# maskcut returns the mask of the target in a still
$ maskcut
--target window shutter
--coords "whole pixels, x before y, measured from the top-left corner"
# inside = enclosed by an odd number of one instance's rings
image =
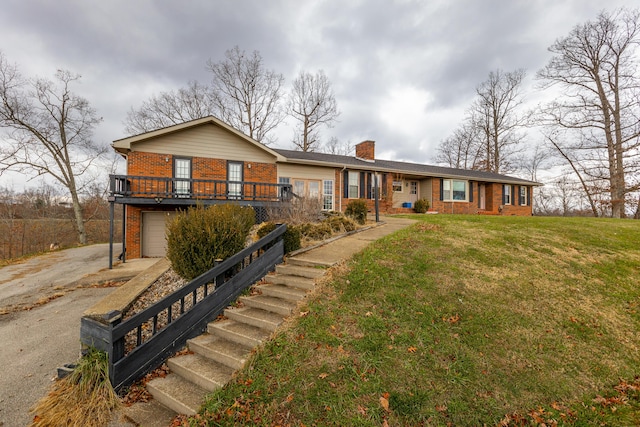
[[[516,193],[515,191],[516,187],[517,186],[513,185],[511,187],[512,201],[512,205],[514,205],[514,206],[518,204],[517,197],[515,197]]]
[[[469,202],[473,202],[474,201],[473,196],[473,181],[469,181]]]
[[[366,175],[364,172],[360,172],[360,177],[359,194],[360,198],[365,198],[366,186],[366,178],[365,180]]]
[[[505,205],[506,203],[506,186],[504,183],[502,186],[502,205]]]
[[[349,196],[349,174],[347,170],[344,170],[343,175],[343,198],[347,199]]]
[[[524,187],[526,188],[527,196],[527,205],[530,206],[531,206],[531,195],[532,187]]]
[[[367,173],[367,177],[366,194],[366,198],[368,199],[372,199],[372,173],[368,172],[370,173]]]
[[[444,188],[444,179],[440,179],[440,195],[439,200],[442,201],[444,200],[443,194]]]
[[[382,191],[382,196],[385,197],[387,196],[387,174],[385,173],[383,174],[382,175],[382,185],[381,183]]]

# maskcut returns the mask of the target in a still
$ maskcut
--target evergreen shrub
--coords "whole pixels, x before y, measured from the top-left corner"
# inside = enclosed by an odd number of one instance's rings
[[[222,204],[209,207],[199,205],[178,213],[168,226],[167,233],[167,256],[177,274],[187,280],[191,280],[214,267],[216,259],[224,259],[244,249],[247,237],[255,221],[255,214],[253,208],[240,206],[232,204]]]
[[[429,200],[423,198],[418,200],[414,203],[414,208],[415,212],[420,213],[425,213],[429,210],[430,204]]]
[[[301,248],[301,233],[299,228],[295,226],[291,225],[287,225],[287,229],[283,236],[284,246],[284,250],[285,254],[292,252]],[[277,228],[276,224],[272,222],[266,222],[261,224],[257,231],[256,231],[258,238],[262,238]]]
[[[350,200],[345,210],[345,215],[352,218],[355,222],[362,225],[365,224],[367,215],[367,204],[365,200],[361,199]]]

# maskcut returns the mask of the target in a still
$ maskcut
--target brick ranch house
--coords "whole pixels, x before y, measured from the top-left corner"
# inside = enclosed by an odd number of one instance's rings
[[[214,117],[208,117],[114,141],[112,147],[126,159],[126,175],[110,175],[111,224],[113,225],[113,209],[115,202],[124,205],[122,225],[127,258],[164,256],[165,250],[165,221],[178,209],[198,203],[211,204],[232,202],[257,207],[291,201],[292,195],[318,198],[325,211],[344,211],[350,199],[365,199],[373,209],[376,181],[379,189],[379,206],[382,213],[408,212],[415,201],[424,198],[430,202],[431,210],[438,213],[516,215],[531,216],[532,189],[539,183],[508,176],[480,171],[463,170],[412,163],[375,159],[375,141],[365,141],[357,145],[355,157],[270,148],[252,139]]]

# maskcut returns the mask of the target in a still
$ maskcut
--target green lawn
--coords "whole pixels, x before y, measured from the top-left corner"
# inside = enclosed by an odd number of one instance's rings
[[[340,268],[306,302],[299,317],[255,354],[248,366],[224,389],[211,395],[202,413],[191,421],[193,425],[258,425],[307,426],[522,425],[640,425],[640,292],[640,221],[622,220],[428,215],[416,217],[420,223],[377,242]]]

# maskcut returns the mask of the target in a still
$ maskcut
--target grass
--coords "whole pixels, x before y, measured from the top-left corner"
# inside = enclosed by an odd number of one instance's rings
[[[39,401],[31,411],[35,416],[29,427],[61,426],[94,427],[102,427],[107,425],[114,411],[120,404],[119,398],[113,389],[108,378],[108,362],[106,353],[91,349],[85,356],[81,358],[73,371],[66,377],[53,383],[48,394]]]
[[[191,425],[292,425],[389,426],[562,425],[640,425],[640,222],[627,220],[458,216],[418,216],[419,223],[373,244],[340,269],[307,300],[301,314],[253,356],[231,384],[210,396],[201,413],[191,420]]]

